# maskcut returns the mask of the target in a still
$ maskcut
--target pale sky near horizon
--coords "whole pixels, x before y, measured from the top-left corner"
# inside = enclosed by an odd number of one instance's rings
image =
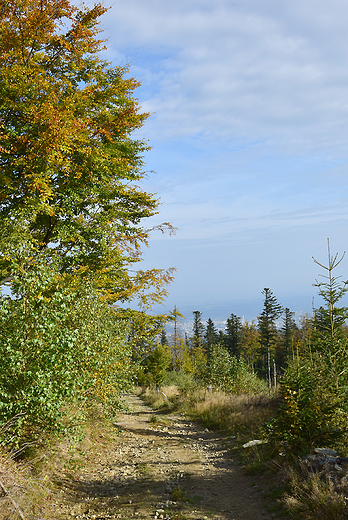
[[[326,262],[326,237],[330,237],[332,252],[347,250],[348,182],[348,2],[341,0],[322,1],[318,0],[236,0],[128,0],[124,3],[105,0],[104,5],[112,7],[102,18],[103,36],[108,39],[106,58],[115,65],[130,63],[131,74],[143,83],[136,93],[143,110],[153,114],[137,134],[148,141],[153,148],[145,157],[149,174],[143,187],[158,194],[161,200],[160,214],[149,221],[147,227],[167,220],[179,229],[175,237],[164,237],[159,233],[152,236],[143,267],[177,267],[177,274],[164,307],[154,310],[162,313],[176,305],[189,319],[193,310],[201,310],[205,319],[210,317],[218,323],[233,313],[251,320],[262,311],[263,287],[270,287],[280,303],[299,313],[310,312],[314,295],[316,307],[322,304],[312,285],[320,272],[311,257]],[[348,258],[343,260],[338,273],[348,279]]]

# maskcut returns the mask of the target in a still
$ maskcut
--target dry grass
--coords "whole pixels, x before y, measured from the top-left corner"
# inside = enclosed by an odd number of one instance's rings
[[[206,392],[202,398],[193,403],[193,414],[202,420],[208,426],[229,432],[236,429],[253,431],[259,429],[272,414],[272,401],[267,397],[263,396],[237,395],[227,395],[222,392],[217,392],[211,395]]]
[[[106,443],[112,440],[112,435],[117,435],[117,432],[110,428],[110,422],[106,417],[101,405],[94,404],[86,413],[85,420],[81,423],[79,433],[71,431],[70,437],[45,436],[41,439],[40,446],[31,446],[21,458],[13,460],[15,453],[0,449],[0,520],[42,520],[50,518],[56,518],[55,503],[60,497],[62,482],[64,486],[80,467],[97,457],[98,447],[101,442]]]
[[[0,520],[15,520],[27,518],[33,518],[42,512],[43,506],[49,498],[51,492],[48,486],[48,479],[43,475],[34,475],[33,468],[34,461],[29,462],[15,462],[7,452],[0,453],[0,479],[1,483],[0,510]]]
[[[180,392],[177,387],[172,386],[161,388],[159,394],[154,390],[146,389],[142,395],[146,402],[156,409],[170,410],[174,410],[185,413],[191,417],[202,421],[206,426],[227,432],[238,429],[251,431],[256,430],[268,420],[274,412],[275,398],[260,394],[256,395],[229,395],[220,391],[216,391],[211,394],[204,388],[198,388],[190,390],[186,393]]]
[[[164,386],[160,388],[159,392],[148,388],[144,390],[136,389],[136,394],[141,395],[145,402],[154,408],[159,410],[168,411],[180,408],[180,401],[181,393],[176,386],[170,385],[172,386]]]
[[[329,479],[325,478],[319,473],[309,473],[305,475],[294,471],[291,467],[288,471],[289,491],[284,496],[282,501],[286,509],[293,517],[305,520],[342,520],[348,518],[348,511],[345,494],[337,491],[333,482]]]

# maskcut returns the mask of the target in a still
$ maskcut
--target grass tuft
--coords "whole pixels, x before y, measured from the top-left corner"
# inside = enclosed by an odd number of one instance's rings
[[[348,514],[346,502],[346,497],[335,489],[334,483],[329,478],[322,478],[321,473],[309,473],[305,475],[290,468],[289,470],[289,491],[283,496],[282,501],[289,513],[296,518],[300,518],[304,520],[342,520],[348,518]]]

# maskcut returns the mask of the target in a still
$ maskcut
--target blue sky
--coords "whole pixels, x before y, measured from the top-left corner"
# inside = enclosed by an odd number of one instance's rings
[[[153,148],[146,158],[149,174],[143,187],[158,194],[162,203],[159,214],[147,226],[169,221],[179,229],[175,238],[154,234],[145,253],[144,267],[177,267],[177,274],[164,307],[154,309],[161,312],[176,306],[190,319],[193,310],[202,310],[205,319],[210,317],[220,324],[231,312],[250,320],[262,311],[263,287],[270,287],[280,303],[299,313],[310,312],[316,290],[312,285],[321,270],[313,263],[312,256],[323,262],[326,257],[326,239],[330,237],[332,252],[342,252],[347,248],[348,184],[348,3],[344,0],[282,0],[176,0],[129,0],[115,3],[105,0],[104,5],[112,7],[102,18],[103,35],[108,39],[107,58],[116,65],[130,63],[131,74],[143,82],[136,94],[144,111],[153,113],[138,135],[149,140]],[[348,259],[340,265],[340,274],[348,279]],[[318,306],[322,303],[317,296],[314,303]]]

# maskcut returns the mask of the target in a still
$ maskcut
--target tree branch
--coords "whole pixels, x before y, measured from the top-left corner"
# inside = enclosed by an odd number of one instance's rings
[[[0,286],[5,284],[9,282],[13,279],[13,276],[12,275],[8,277],[1,280],[0,281]]]

